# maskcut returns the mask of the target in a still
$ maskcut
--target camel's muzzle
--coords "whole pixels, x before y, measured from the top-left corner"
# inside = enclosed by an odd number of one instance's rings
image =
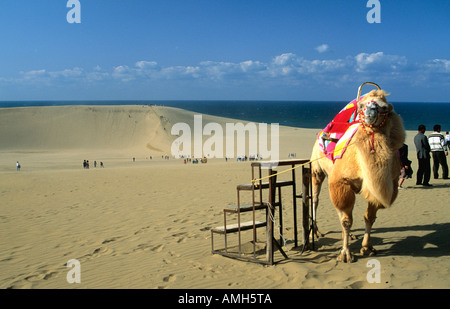
[[[378,111],[379,107],[377,103],[374,101],[372,101],[367,104],[365,109],[364,112],[364,116],[365,122],[368,126],[372,126],[373,125],[377,122],[378,116]]]
[[[384,123],[386,116],[390,113],[388,112],[383,112],[383,108],[375,101],[371,101],[366,104],[366,105],[363,111],[363,120],[366,126],[371,127],[380,127]]]

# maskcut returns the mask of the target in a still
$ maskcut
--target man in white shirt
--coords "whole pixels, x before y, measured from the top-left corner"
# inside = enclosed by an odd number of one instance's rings
[[[431,150],[433,161],[433,168],[434,178],[438,180],[438,176],[439,165],[442,165],[443,179],[448,179],[448,167],[446,157],[448,153],[447,147],[444,135],[440,133],[441,129],[441,125],[434,125],[434,132],[430,134],[428,138]]]

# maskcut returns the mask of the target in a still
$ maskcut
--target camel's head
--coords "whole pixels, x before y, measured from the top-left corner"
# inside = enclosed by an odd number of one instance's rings
[[[387,117],[393,110],[393,106],[385,100],[387,95],[383,90],[373,90],[366,95],[362,100],[358,102],[358,110],[360,114],[360,120],[365,126],[372,127],[381,127],[384,123]]]

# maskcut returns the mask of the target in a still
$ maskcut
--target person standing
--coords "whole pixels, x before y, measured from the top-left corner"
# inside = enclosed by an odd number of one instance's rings
[[[441,132],[441,126],[437,124],[433,127],[434,132],[429,135],[428,139],[433,159],[433,169],[434,179],[438,179],[439,175],[438,176],[439,165],[443,166],[442,167],[443,179],[448,179],[448,167],[446,157],[448,154],[447,147],[444,135]]]
[[[404,189],[404,187],[402,187],[402,185],[405,179],[411,178],[412,175],[411,162],[408,158],[408,147],[406,144],[402,144],[404,145],[399,149],[399,155],[401,163],[400,178],[399,177],[398,189]]]
[[[446,133],[445,139],[448,150],[450,150],[450,135],[448,130]]]
[[[20,171],[21,166],[19,162],[20,161],[17,161],[16,166],[16,170],[19,171]]]
[[[432,186],[429,182],[431,176],[430,155],[429,153],[431,149],[427,138],[424,133],[425,133],[426,129],[425,125],[418,125],[418,134],[414,138],[414,142],[416,149],[417,153],[418,165],[416,185]]]

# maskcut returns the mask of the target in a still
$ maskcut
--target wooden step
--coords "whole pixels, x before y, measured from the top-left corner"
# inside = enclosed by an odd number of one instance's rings
[[[247,203],[249,204],[245,204],[237,205],[228,206],[228,208],[223,210],[230,212],[235,212],[237,213],[238,211],[243,212],[252,211],[253,209],[253,204],[251,203]],[[255,210],[263,209],[267,208],[268,204],[267,202],[263,202],[261,205],[258,201],[258,203],[255,203]]]
[[[228,208],[224,209],[224,212],[233,213],[253,211],[253,204],[251,203],[247,204],[241,204],[239,208],[238,207],[237,205],[228,206]],[[265,209],[269,206],[268,202],[263,202],[263,204],[255,203],[255,210]],[[280,206],[280,202],[276,202],[273,206],[276,207]]]
[[[252,190],[253,184],[242,184],[237,186],[237,190]],[[293,184],[293,181],[277,181],[276,183],[276,187],[281,187],[288,186]],[[267,189],[269,188],[269,184],[267,181],[266,183],[262,183],[261,186],[262,189]],[[259,189],[260,187],[259,183],[256,183],[257,187],[255,187],[255,189]]]
[[[252,223],[255,223],[255,228],[263,227],[267,225],[268,224],[264,221],[254,221],[256,222],[251,221],[247,221],[240,224],[240,230],[242,231],[246,230],[253,229],[254,224]],[[227,225],[226,230],[225,230],[224,226],[217,227],[211,230],[214,232],[219,233],[233,233],[239,231],[239,226],[236,222],[236,224]]]

